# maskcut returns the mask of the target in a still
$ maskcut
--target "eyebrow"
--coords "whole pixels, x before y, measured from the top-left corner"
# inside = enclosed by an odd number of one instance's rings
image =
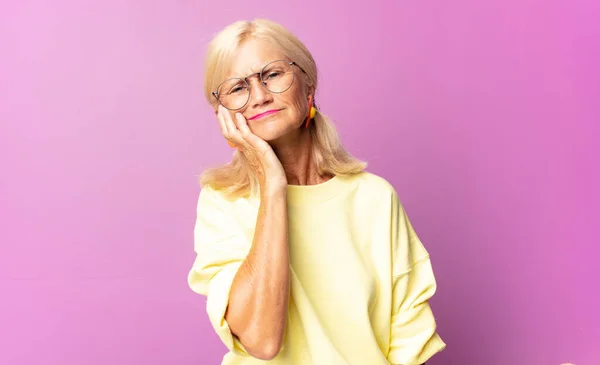
[[[259,68],[259,71],[247,73],[246,72],[243,76],[239,73],[237,73],[230,77],[228,78],[238,78],[242,79],[251,75],[253,75],[261,72],[264,67],[266,64]]]
[[[265,66],[274,61],[278,60],[282,60],[288,62],[292,62],[287,58],[289,57],[283,57],[281,58],[274,58],[273,60],[265,62],[262,66],[259,67],[259,71],[248,73],[250,74],[246,74],[243,76],[239,76],[235,74],[225,78],[227,79],[234,78],[238,78],[243,79],[249,76],[259,73],[263,70]]]

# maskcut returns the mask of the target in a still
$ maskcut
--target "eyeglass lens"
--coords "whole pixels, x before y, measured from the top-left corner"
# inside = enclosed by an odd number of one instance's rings
[[[293,69],[289,62],[281,60],[272,62],[266,65],[262,70],[260,74],[261,81],[266,89],[274,93],[281,93],[289,89],[294,79]],[[223,82],[217,89],[217,95],[220,102],[226,109],[239,109],[245,106],[249,99],[250,95],[250,85],[246,80],[239,78],[232,78]]]

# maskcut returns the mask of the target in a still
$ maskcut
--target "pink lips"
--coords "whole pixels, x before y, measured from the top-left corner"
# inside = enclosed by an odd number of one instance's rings
[[[270,110],[263,113],[258,114],[248,119],[251,120],[255,120],[265,116],[267,116],[278,112],[280,110]]]

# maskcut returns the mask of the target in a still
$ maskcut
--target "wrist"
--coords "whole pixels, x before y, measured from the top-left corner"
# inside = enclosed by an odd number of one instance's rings
[[[260,193],[262,199],[266,199],[287,198],[287,184],[277,183],[279,184],[265,184],[261,186]]]

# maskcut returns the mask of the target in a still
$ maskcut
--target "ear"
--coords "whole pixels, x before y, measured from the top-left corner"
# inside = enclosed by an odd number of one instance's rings
[[[309,104],[314,104],[314,87],[312,86],[311,85],[308,89],[308,91],[307,100]]]
[[[313,95],[314,97],[315,90],[315,86],[313,85],[307,85],[306,90],[307,90],[307,94],[309,95]]]

